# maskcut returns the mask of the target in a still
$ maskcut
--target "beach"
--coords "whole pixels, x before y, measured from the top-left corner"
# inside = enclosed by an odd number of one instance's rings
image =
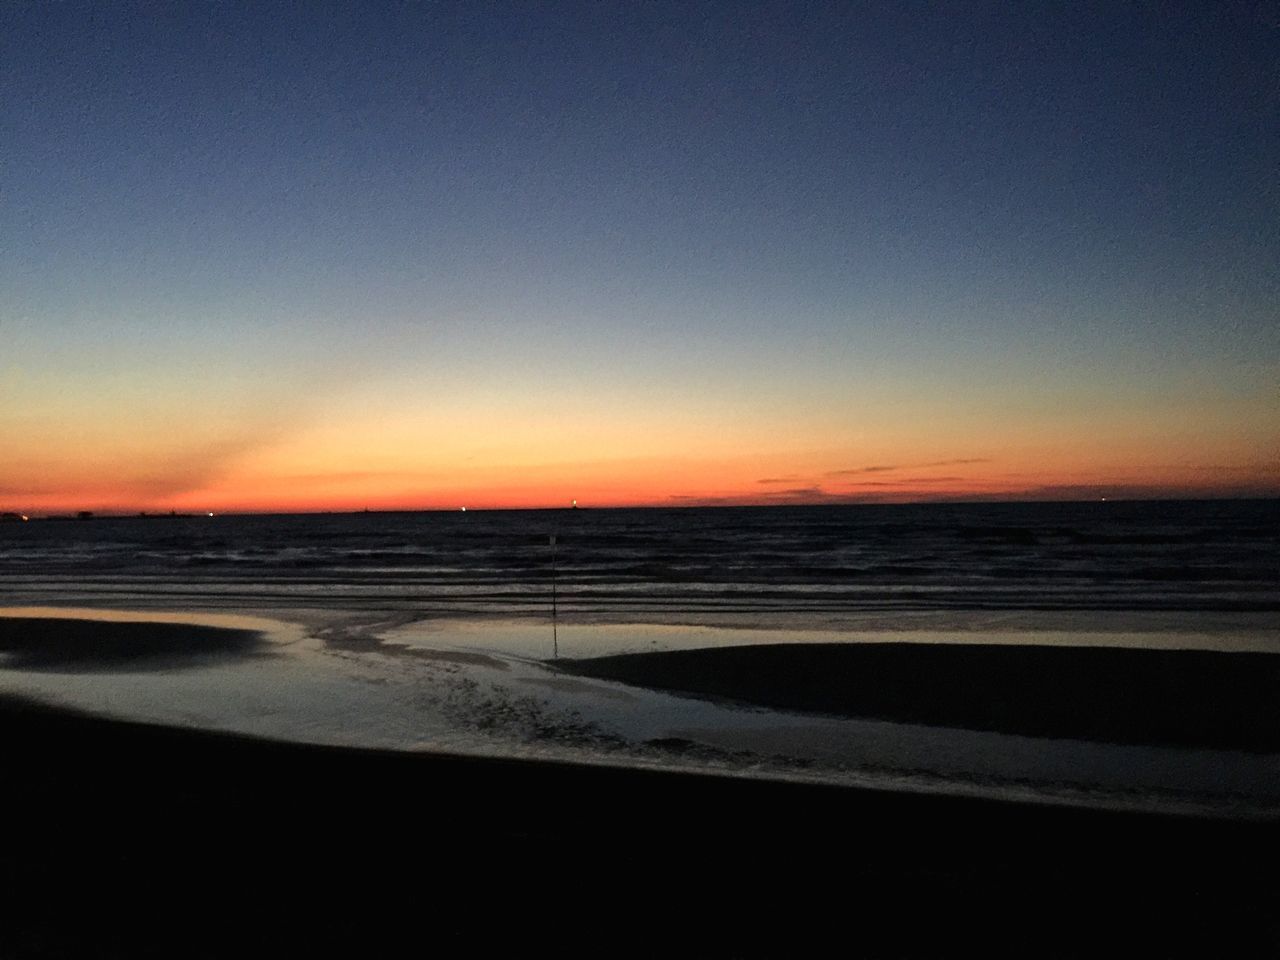
[[[665,769],[854,787],[1084,806],[1264,818],[1280,813],[1280,768],[1274,748],[1273,659],[1266,653],[1061,645],[1073,637],[1099,644],[1117,635],[1060,634],[1059,645],[1032,642],[1043,635],[1005,632],[1001,643],[975,644],[974,634],[918,633],[912,643],[886,641],[888,635],[565,624],[560,631],[566,655],[552,656],[544,622],[517,620],[442,621],[329,612],[294,621],[245,614],[0,608],[0,691],[99,716],[319,745]],[[648,651],[582,656],[592,649]]]
[[[588,954],[605,942],[619,953],[686,952],[732,957],[825,949],[829,938],[881,956],[932,953],[965,941],[999,954],[1026,947],[1045,956],[1118,949],[1139,952],[1259,952],[1279,943],[1280,887],[1270,866],[1280,849],[1280,818],[1259,815],[1185,813],[1012,799],[909,786],[857,786],[700,763],[692,741],[656,744],[665,759],[591,747],[572,760],[454,753],[444,749],[372,749],[126,720],[10,693],[0,697],[0,722],[7,746],[3,810],[10,830],[0,861],[5,913],[0,949],[5,956],[220,956],[316,950],[388,950],[402,939],[458,950],[501,944]],[[760,677],[776,706],[864,711],[866,704],[829,698],[877,690],[899,717],[919,708],[900,686],[848,685],[835,678],[895,668],[950,678],[982,702],[992,649],[1021,669],[1045,651],[928,645],[835,647],[795,644],[657,653],[557,662],[549,673],[689,689],[698,695],[760,700]],[[50,617],[0,618],[0,650],[26,674],[156,677],[157,669],[199,676],[226,659],[256,666],[273,662],[267,635],[198,623],[102,621]],[[1167,683],[1230,683],[1239,663],[1208,679],[1197,669],[1165,674]],[[453,651],[423,661],[461,671],[490,669]],[[1027,723],[1043,723],[1031,697],[1003,704]],[[1099,654],[1116,664],[1116,651],[1065,650],[1061,662]],[[942,705],[950,712],[966,699],[952,695]]]

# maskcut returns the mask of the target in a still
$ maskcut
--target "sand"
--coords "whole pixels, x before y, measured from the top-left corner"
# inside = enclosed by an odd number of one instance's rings
[[[768,707],[1046,737],[1271,752],[1280,751],[1280,656],[1260,653],[963,644],[869,643],[865,644],[783,644],[648,653],[554,662],[561,671],[644,687]]]
[[[262,632],[182,623],[108,621],[74,618],[24,617],[0,616],[0,667],[20,670],[66,672],[128,670],[173,670],[221,659],[266,655],[269,647]]]
[[[313,949],[384,949],[406,936],[416,950],[479,950],[505,944],[581,953],[684,952],[723,956],[818,950],[828,935],[851,950],[937,952],[966,942],[990,952],[1023,946],[1038,955],[1126,946],[1131,949],[1251,950],[1277,944],[1280,890],[1271,866],[1280,850],[1275,824],[1108,812],[629,769],[315,747],[98,719],[5,697],[0,715],[7,745],[4,808],[8,835],[0,851],[0,956],[238,955]]]
[[[546,949],[559,955],[669,953],[717,956],[812,954],[838,949],[869,954],[954,953],[963,944],[985,953],[1078,954],[1122,950],[1136,953],[1263,954],[1280,947],[1280,823],[1104,810],[632,768],[315,746],[107,719],[0,695],[4,777],[0,789],[0,957],[213,956],[467,952]],[[24,626],[6,634],[4,652],[37,668],[122,669],[163,662],[174,667],[210,656],[258,656],[257,635],[135,624],[121,634],[97,624],[49,624],[43,632]],[[831,650],[796,647],[693,652],[694,677],[737,676],[740,697],[753,668],[766,668],[764,689],[811,696],[795,676],[835,676]],[[573,664],[602,674],[651,669],[671,680],[675,653]],[[953,681],[972,693],[993,681],[972,658]],[[936,651],[913,652],[917,665]]]

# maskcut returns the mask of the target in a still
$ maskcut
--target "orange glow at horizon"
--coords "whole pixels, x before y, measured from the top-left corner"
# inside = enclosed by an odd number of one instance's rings
[[[576,500],[583,506],[761,505],[848,502],[893,502],[977,498],[1089,499],[1095,496],[1173,496],[1274,495],[1279,484],[1275,467],[1230,471],[1166,467],[1045,469],[1030,461],[992,458],[951,458],[894,464],[883,458],[866,458],[860,465],[831,467],[830,463],[798,469],[777,457],[706,460],[655,457],[642,459],[421,471],[324,471],[302,474],[237,471],[198,489],[148,497],[146,489],[107,482],[23,497],[10,493],[0,500],[0,507],[38,515],[87,509],[107,513],[164,512],[309,512],[420,509],[508,509],[562,507]]]
[[[514,390],[433,403],[392,403],[373,389],[364,394],[338,396],[304,417],[263,399],[254,410],[183,421],[132,418],[83,406],[22,420],[0,439],[0,510],[36,515],[72,512],[291,512],[360,510],[559,507],[576,499],[583,507],[908,501],[975,498],[1062,499],[1280,495],[1280,464],[1266,441],[1274,431],[1274,412],[1259,413],[1256,403],[1175,410],[1157,419],[1142,409],[1113,409],[1102,419],[1094,408],[1011,405],[998,395],[982,402],[944,404],[913,393],[784,405],[678,397],[663,405],[617,391],[591,395],[540,395],[536,405]]]

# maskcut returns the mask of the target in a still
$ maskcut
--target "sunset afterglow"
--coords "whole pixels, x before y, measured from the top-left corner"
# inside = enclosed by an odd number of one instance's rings
[[[1280,492],[1280,324],[1276,323],[1275,143],[1266,51],[1218,25],[1190,47],[1139,12],[1120,14],[1102,42],[1017,11],[995,23],[889,12],[850,22],[840,8],[785,8],[760,29],[679,9],[600,9],[569,19],[549,11],[313,8],[285,21],[249,7],[208,6],[124,17],[39,4],[8,15],[4,245],[0,274],[0,511],[297,511],[419,508],[807,503],[917,499],[1274,496]],[[1068,49],[1080,75],[1105,79],[1089,85],[1061,76]],[[1072,90],[1050,104],[1037,90]]]

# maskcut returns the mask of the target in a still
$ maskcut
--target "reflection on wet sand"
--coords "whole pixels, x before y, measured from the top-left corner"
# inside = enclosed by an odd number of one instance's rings
[[[414,658],[422,660],[485,667],[502,671],[510,669],[504,660],[483,653],[458,650],[436,649],[389,641],[378,636],[362,634],[357,632],[329,631],[322,633],[326,646],[333,649],[361,653],[377,653],[387,655]]]

